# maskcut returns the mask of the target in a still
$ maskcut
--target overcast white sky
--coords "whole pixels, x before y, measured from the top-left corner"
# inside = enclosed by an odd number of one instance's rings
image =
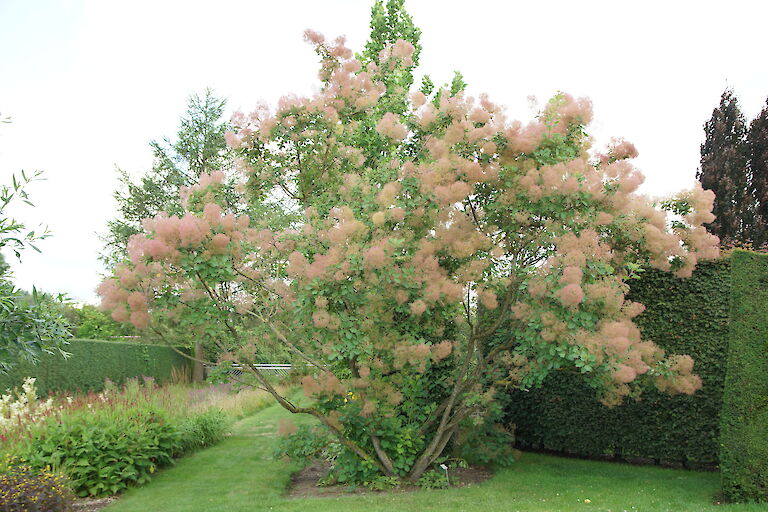
[[[47,180],[29,188],[37,208],[15,208],[14,215],[29,225],[48,224],[54,236],[40,244],[43,254],[25,253],[22,263],[12,262],[18,286],[67,293],[75,300],[96,303],[94,291],[103,270],[96,257],[101,245],[97,237],[115,211],[116,165],[139,175],[152,165],[148,141],[174,135],[188,95],[209,86],[229,100],[229,110],[248,110],[262,99],[274,104],[284,93],[309,93],[316,84],[316,59],[312,49],[301,41],[304,28],[312,28],[330,36],[347,34],[350,47],[357,51],[367,38],[371,0],[199,1],[132,0],[0,0],[0,114],[13,117],[11,125],[0,125],[0,184],[20,170],[44,170]],[[768,69],[765,65],[767,2],[598,1],[407,0],[406,6],[424,35],[421,69],[441,84],[460,69],[474,94],[487,91],[494,101],[506,105],[509,116],[527,121],[532,115],[526,98],[531,94],[543,101],[559,90],[593,98],[596,118],[591,131],[602,144],[612,136],[622,136],[635,143],[641,154],[637,162],[648,178],[644,190],[651,195],[664,195],[691,186],[698,164],[702,130],[726,85],[733,86],[749,119],[758,114],[768,95]]]

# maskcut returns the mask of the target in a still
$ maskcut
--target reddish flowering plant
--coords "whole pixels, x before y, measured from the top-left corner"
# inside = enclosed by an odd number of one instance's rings
[[[585,129],[592,117],[591,102],[560,93],[528,124],[506,119],[502,109],[483,96],[477,101],[456,90],[408,91],[416,47],[406,40],[393,41],[381,51],[354,57],[341,38],[329,43],[316,32],[305,35],[321,57],[321,91],[310,98],[284,97],[273,112],[264,106],[249,114],[236,114],[227,141],[239,151],[246,195],[291,203],[304,211],[303,222],[284,231],[270,231],[250,218],[224,214],[220,205],[220,175],[203,176],[199,184],[183,192],[189,213],[182,217],[158,216],[145,222],[146,233],[130,240],[130,259],[99,287],[104,307],[118,320],[146,328],[152,315],[195,326],[218,342],[227,359],[250,364],[256,344],[280,344],[317,370],[301,381],[313,405],[299,406],[280,394],[256,368],[249,371],[288,411],[315,415],[343,448],[337,463],[355,465],[359,471],[419,479],[469,421],[482,421],[499,389],[536,386],[553,370],[582,372],[607,404],[617,404],[649,383],[669,392],[692,393],[701,385],[689,356],[668,356],[650,340],[644,340],[632,320],[644,307],[626,300],[627,282],[646,264],[688,277],[699,259],[716,258],[718,241],[701,226],[712,219],[713,194],[698,187],[659,203],[636,192],[644,178],[630,161],[638,152],[630,143],[617,139],[604,154],[590,155]]]

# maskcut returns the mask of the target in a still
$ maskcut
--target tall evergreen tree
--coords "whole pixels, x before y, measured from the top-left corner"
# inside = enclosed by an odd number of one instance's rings
[[[166,137],[160,142],[154,140],[150,142],[154,158],[153,168],[134,182],[125,170],[120,169],[119,188],[114,194],[118,207],[118,214],[116,218],[108,222],[108,232],[101,238],[105,245],[102,259],[110,268],[125,258],[128,239],[134,234],[141,232],[141,221],[163,211],[170,215],[184,214],[178,193],[180,187],[187,187],[197,182],[199,175],[219,170],[228,171],[232,168],[233,156],[226,144],[224,134],[230,125],[222,119],[226,103],[225,99],[216,96],[208,88],[203,95],[194,94],[189,97],[186,112],[182,118],[175,142]],[[235,202],[233,193],[232,207]]]
[[[756,248],[768,242],[768,99],[766,105],[758,116],[752,122],[747,137],[749,156],[748,164],[750,179],[750,191],[754,204],[754,210],[752,230],[752,239]]]
[[[744,242],[750,238],[748,217],[751,203],[748,188],[746,138],[747,124],[738,104],[738,100],[731,89],[726,89],[722,94],[720,103],[704,126],[706,137],[701,147],[700,169],[696,174],[704,189],[714,190],[716,197],[713,212],[717,217],[707,228],[724,241]]]

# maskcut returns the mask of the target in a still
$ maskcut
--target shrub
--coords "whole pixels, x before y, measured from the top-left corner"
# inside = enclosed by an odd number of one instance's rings
[[[364,486],[370,490],[375,491],[384,491],[393,489],[399,486],[401,482],[399,478],[395,477],[388,477],[383,475],[379,475],[369,482],[365,482]]]
[[[592,117],[591,101],[559,93],[543,106],[537,119],[525,125],[505,118],[502,108],[482,96],[478,102],[464,94],[461,77],[437,91],[428,83],[411,91],[414,66],[418,63],[418,32],[397,2],[383,22],[376,3],[371,41],[357,57],[341,37],[331,42],[311,30],[304,34],[321,58],[320,87],[311,98],[283,97],[274,111],[262,106],[250,114],[236,113],[227,140],[238,152],[245,202],[280,196],[303,216],[287,228],[234,212],[225,200],[224,173],[216,170],[181,192],[185,211],[176,215],[157,214],[129,241],[129,258],[98,286],[103,305],[115,319],[146,329],[152,318],[194,328],[218,345],[227,359],[241,364],[287,411],[314,416],[345,450],[335,459],[340,478],[362,483],[379,474],[417,480],[445,450],[465,423],[488,414],[501,383],[522,388],[537,387],[551,371],[569,370],[579,374],[611,405],[652,385],[666,392],[692,394],[701,384],[690,357],[667,355],[641,336],[633,321],[643,306],[625,299],[626,283],[643,264],[689,277],[697,262],[718,256],[717,240],[701,225],[712,221],[713,194],[698,186],[664,201],[650,201],[636,191],[644,179],[631,162],[637,151],[630,143],[616,142],[601,155],[586,152],[591,143],[585,131]],[[316,369],[301,381],[311,405],[301,407],[280,394],[262,372],[251,365],[260,351],[279,345]]]
[[[102,496],[120,492],[130,485],[146,483],[158,468],[172,463],[173,458],[219,441],[228,429],[230,417],[221,410],[197,405],[192,412],[189,390],[179,386],[157,387],[152,379],[146,379],[143,385],[133,378],[122,388],[118,388],[112,383],[107,383],[104,392],[47,400],[50,406],[42,417],[24,417],[35,421],[17,422],[14,428],[4,431],[2,449],[19,455],[29,466],[37,468],[56,467],[69,476],[71,487],[81,496]],[[25,395],[35,395],[33,382]]]
[[[16,458],[8,456],[5,461],[6,469],[0,472],[0,512],[30,512],[34,511],[57,512],[66,512],[71,510],[71,505],[74,498],[63,477],[46,469],[40,470],[19,462]]]
[[[85,412],[66,416],[59,420],[47,420],[35,430],[22,458],[35,468],[56,467],[68,475],[72,489],[80,496],[103,496],[119,493],[132,484],[144,485],[158,468],[171,464],[174,456],[181,454],[184,448],[181,433],[171,424],[167,422],[160,411],[132,409],[117,417],[106,417],[102,415],[92,415]]]
[[[78,322],[76,336],[81,339],[105,339],[118,336],[126,336],[134,334],[133,330],[124,324],[120,324],[111,318],[107,314],[96,307],[86,304],[79,309],[75,309],[78,318]]]
[[[768,255],[736,250],[732,257],[732,293],[729,353],[721,420],[721,474],[724,498],[734,501],[768,501],[768,356],[768,314]]]
[[[449,482],[446,473],[438,470],[431,470],[423,473],[421,477],[417,480],[416,485],[425,489],[432,489],[445,488],[449,487]]]
[[[503,400],[498,400],[489,406],[490,411],[487,416],[468,423],[459,433],[454,441],[453,453],[460,459],[472,464],[487,466],[487,465],[508,466],[515,461],[517,451],[514,447],[515,438],[514,425],[505,425],[504,418]]]

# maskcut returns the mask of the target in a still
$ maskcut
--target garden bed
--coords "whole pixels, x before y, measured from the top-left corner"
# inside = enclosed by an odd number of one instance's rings
[[[335,497],[348,495],[387,492],[410,492],[424,490],[420,487],[412,484],[400,486],[391,490],[383,491],[372,490],[366,487],[345,485],[341,484],[325,486],[319,485],[322,479],[328,474],[331,466],[327,463],[318,461],[302,469],[291,476],[284,497],[289,498]],[[487,481],[494,475],[491,471],[483,467],[471,467],[449,469],[449,476],[451,487],[467,487]]]

